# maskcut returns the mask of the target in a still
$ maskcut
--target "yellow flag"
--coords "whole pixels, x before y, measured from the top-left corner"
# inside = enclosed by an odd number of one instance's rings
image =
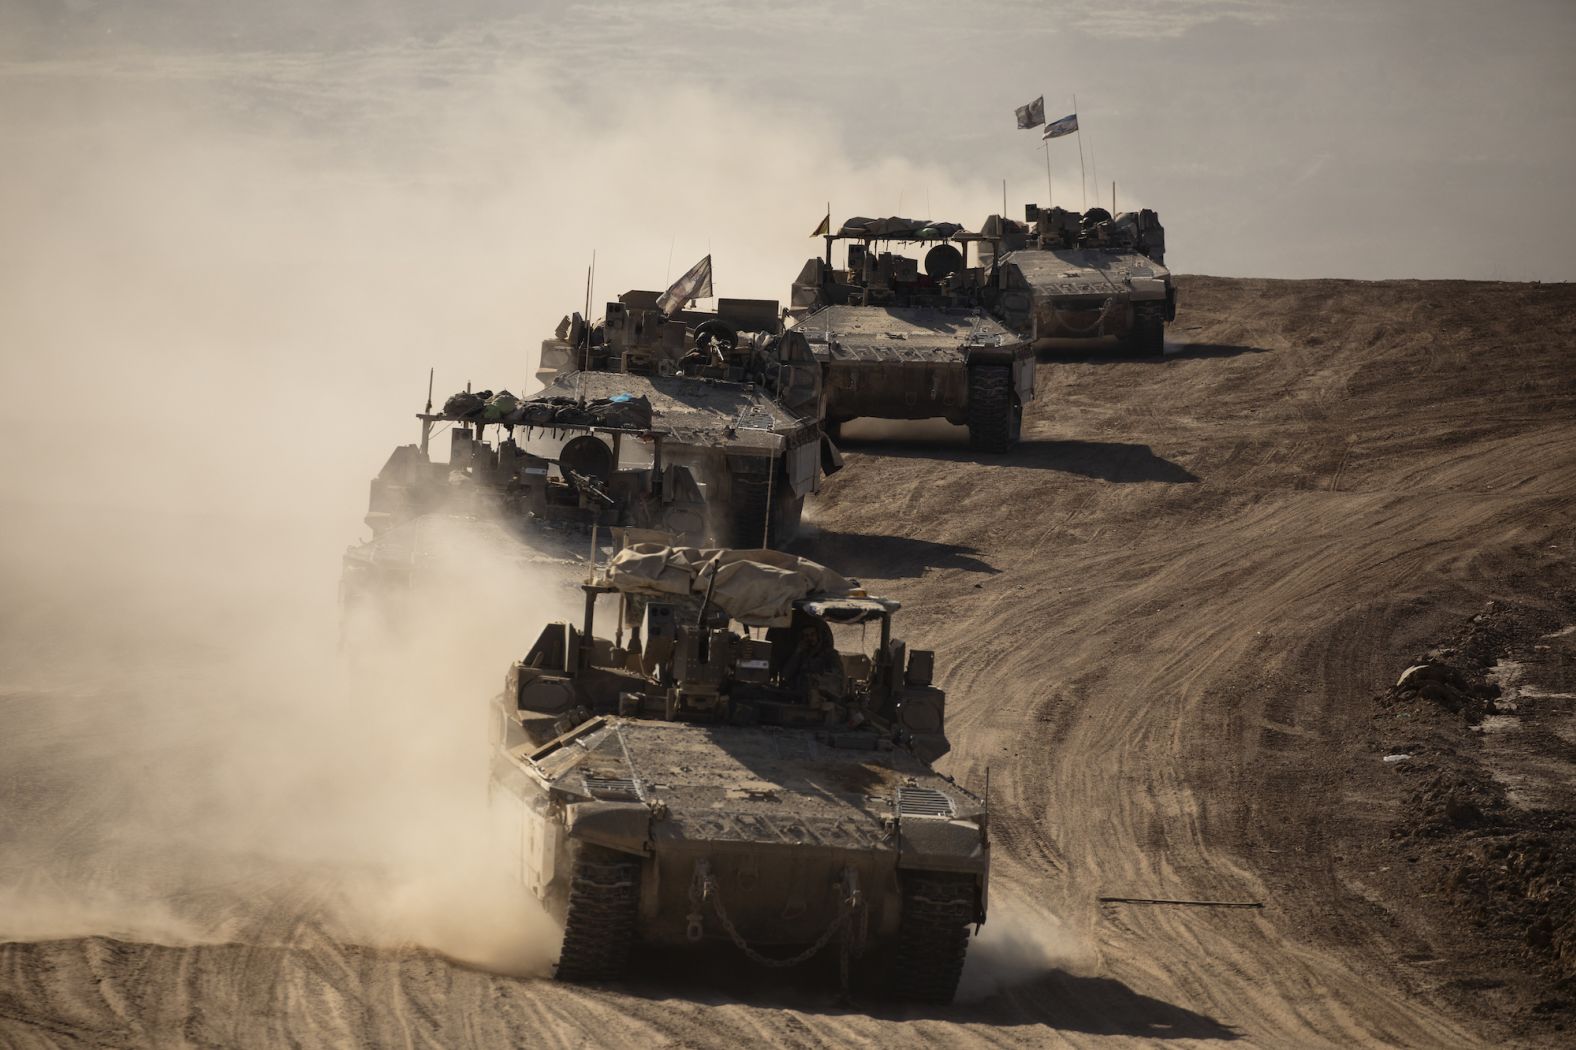
[[[810,235],[811,237],[826,236],[829,232],[830,212],[829,211],[816,228]]]

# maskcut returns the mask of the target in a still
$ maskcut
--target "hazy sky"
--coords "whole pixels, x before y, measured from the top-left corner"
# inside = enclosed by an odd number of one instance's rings
[[[1576,211],[1568,194],[1576,155],[1576,4],[1566,0],[1286,3],[1269,0],[1177,0],[807,3],[701,0],[673,3],[356,2],[165,0],[132,4],[85,0],[8,0],[4,91],[13,100],[47,80],[141,76],[160,64],[218,104],[247,92],[245,116],[298,118],[324,135],[362,136],[377,104],[346,64],[378,59],[382,77],[431,90],[526,66],[541,71],[551,92],[519,101],[589,123],[624,124],[620,114],[652,91],[692,88],[768,127],[794,125],[782,148],[867,164],[888,158],[945,174],[967,198],[945,200],[963,222],[977,224],[1007,178],[1011,210],[1047,195],[1037,135],[1013,129],[1012,108],[1043,92],[1054,115],[1069,110],[1076,92],[1103,201],[1114,177],[1122,198],[1158,208],[1168,228],[1173,261],[1180,270],[1233,275],[1570,279],[1576,275]],[[854,213],[940,209],[939,186],[873,182],[833,210]],[[1082,204],[1076,140],[1051,144],[1058,202]],[[648,129],[654,152],[682,156],[690,123],[682,110]],[[806,185],[796,200],[761,200],[762,209],[795,208],[811,220],[833,187]]]

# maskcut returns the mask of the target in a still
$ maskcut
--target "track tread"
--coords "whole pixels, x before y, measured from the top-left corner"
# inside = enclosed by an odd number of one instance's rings
[[[625,975],[631,948],[635,939],[639,897],[640,861],[607,851],[587,852],[576,859],[572,870],[562,949],[555,975],[557,980],[575,982],[615,980]]]
[[[967,951],[970,925],[975,919],[975,877],[965,874],[923,872],[904,876],[902,915],[889,977],[889,993],[893,998],[937,1004],[950,1003],[956,993]]]
[[[753,549],[762,546],[762,538],[767,529],[768,503],[768,479],[764,476],[737,474],[732,479],[731,537],[728,545],[738,549]]]
[[[1147,357],[1158,357],[1164,355],[1164,332],[1166,304],[1162,301],[1134,303],[1134,323],[1126,344],[1128,352],[1134,356]]]
[[[769,548],[791,540],[797,532],[802,511],[803,499],[793,495],[786,479],[780,473],[769,486],[767,478],[741,474],[734,476],[730,522],[731,536],[728,545],[738,549],[753,549],[761,547],[764,534]],[[768,533],[767,517],[771,519]]]
[[[1015,408],[1013,401],[1012,368],[1006,364],[974,365],[969,369],[967,419],[970,448],[977,451],[996,453],[1006,452],[1016,443]]]

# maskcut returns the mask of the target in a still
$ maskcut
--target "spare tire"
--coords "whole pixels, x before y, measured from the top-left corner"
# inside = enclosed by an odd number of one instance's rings
[[[725,353],[731,351],[737,346],[738,334],[734,328],[721,320],[714,318],[701,323],[695,330],[695,346],[697,350],[705,351],[715,338]]]
[[[952,244],[937,244],[929,250],[924,259],[924,268],[927,275],[938,280],[960,272],[964,267],[964,255]]]
[[[615,467],[612,449],[597,437],[587,434],[582,434],[569,441],[560,452],[558,461],[562,470],[570,470],[587,477],[593,478],[605,484],[611,477]]]

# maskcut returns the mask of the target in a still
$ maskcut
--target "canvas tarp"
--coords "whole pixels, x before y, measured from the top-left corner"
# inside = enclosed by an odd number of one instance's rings
[[[607,582],[623,592],[655,596],[704,596],[710,588],[712,602],[733,618],[750,626],[787,626],[795,602],[809,596],[847,596],[857,584],[820,564],[774,550],[703,549],[647,543],[630,546],[613,557],[607,568]]]
[[[884,218],[853,217],[844,222],[838,235],[844,238],[867,238],[881,240],[918,241],[945,239],[961,235],[968,236],[968,231],[958,223],[921,220],[893,216]]]
[[[585,401],[563,396],[540,397],[520,402],[515,410],[500,421],[510,424],[534,427],[575,426],[648,431],[653,427],[653,411],[649,399],[644,395],[621,393],[609,398],[601,398]]]

